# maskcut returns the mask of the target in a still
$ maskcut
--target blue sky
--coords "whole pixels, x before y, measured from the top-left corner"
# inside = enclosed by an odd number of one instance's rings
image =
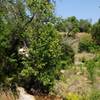
[[[70,16],[75,16],[79,19],[92,19],[92,21],[93,23],[97,21],[100,17],[100,7],[99,9],[100,4],[100,0],[56,0],[56,15],[59,16],[63,16],[61,17],[66,18]]]

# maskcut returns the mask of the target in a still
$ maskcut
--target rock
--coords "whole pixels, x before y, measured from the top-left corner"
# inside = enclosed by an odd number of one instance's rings
[[[19,98],[16,100],[36,100],[35,97],[27,93],[23,87],[17,87],[17,90],[19,94]]]
[[[29,51],[27,47],[23,47],[18,50],[18,54],[25,56],[25,57],[29,57]]]
[[[64,71],[63,69],[59,71],[63,74],[65,73],[65,70]]]

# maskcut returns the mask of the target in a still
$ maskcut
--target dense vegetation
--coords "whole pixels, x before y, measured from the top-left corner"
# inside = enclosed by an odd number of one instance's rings
[[[32,88],[39,91],[48,93],[52,89],[55,80],[59,79],[60,75],[60,70],[65,68],[74,63],[74,52],[71,46],[64,42],[66,38],[68,38],[75,39],[77,33],[81,33],[82,34],[83,32],[88,33],[80,39],[79,48],[79,52],[83,52],[84,51],[94,53],[100,50],[100,20],[97,22],[93,24],[90,21],[82,19],[78,20],[75,16],[69,17],[65,19],[61,18],[55,16],[54,12],[55,8],[55,2],[51,0],[1,0],[0,3],[0,88],[8,87],[9,88],[13,89],[16,85],[20,86],[24,86],[25,88],[29,90]],[[93,81],[94,79],[94,66],[98,66],[100,61],[98,56],[98,60],[97,57],[94,61],[87,61],[85,64],[89,73],[89,79]],[[59,34],[63,32],[66,34]]]
[[[59,37],[56,30],[50,21],[52,21],[51,20],[53,16],[53,4],[45,0],[36,0],[38,1],[32,0],[34,1],[30,0],[25,1],[21,0],[15,0],[17,1],[11,0],[13,1],[0,1],[0,5],[2,5],[0,9],[1,10],[0,15],[0,21],[1,19],[0,26],[0,35],[1,33],[0,41],[0,68],[0,76],[1,86],[2,84],[4,85],[11,86],[12,83],[18,83],[23,85],[27,82],[24,82],[25,80],[30,81],[29,84],[30,84],[31,80],[38,82],[37,86],[39,89],[40,84],[43,84],[43,86],[47,86],[47,91],[53,83],[54,77],[56,75],[56,71],[57,67],[58,66],[61,59],[60,57],[61,55],[61,49]],[[25,51],[20,51],[21,49]]]

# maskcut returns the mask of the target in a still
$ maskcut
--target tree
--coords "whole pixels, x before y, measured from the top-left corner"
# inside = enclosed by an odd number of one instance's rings
[[[48,92],[49,90],[53,84],[53,82],[57,72],[59,63],[61,60],[61,48],[59,36],[56,30],[51,21],[51,20],[54,16],[53,12],[54,8],[53,4],[44,0],[25,0],[27,1],[19,0],[13,0],[9,1],[7,0],[5,1],[0,1],[2,7],[0,7],[0,11],[2,11],[2,13],[0,12],[0,39],[0,65],[1,63],[0,70],[0,80],[1,84],[8,85],[6,86],[11,86],[11,84],[15,82],[15,83],[24,85],[25,87],[27,82],[29,83],[27,87],[30,89],[33,86],[29,84],[35,83],[34,88],[40,88],[41,83],[43,87],[42,89],[45,90],[45,88]],[[28,56],[25,56],[24,53],[20,53],[21,50],[24,50]]]
[[[57,20],[54,22],[56,22],[55,27],[59,32],[66,32],[67,26],[66,19],[63,19],[59,17],[55,19]]]
[[[75,33],[78,32],[79,32],[79,23],[75,16],[70,16],[72,17],[69,17],[66,19],[59,18],[59,20],[56,24],[56,29],[60,32],[65,32],[69,35],[67,36],[73,36],[74,38]]]
[[[67,30],[68,34],[74,36],[76,32],[80,31],[79,30],[78,26],[79,28],[79,23],[76,17],[74,16],[70,16],[72,17],[68,17],[67,22]]]
[[[98,22],[93,25],[91,33],[92,33],[92,36],[95,42],[99,45],[100,45],[100,20],[99,18]]]
[[[80,32],[85,32],[90,33],[91,31],[91,26],[92,26],[90,22],[87,20],[80,19],[79,24],[79,28]]]
[[[24,22],[25,21],[22,16],[27,17],[23,15],[26,13],[25,12],[24,10],[26,9],[20,9],[24,7],[22,1],[21,2],[19,1],[14,3],[14,1],[12,0],[11,2],[7,0],[3,0],[5,1],[0,1],[0,6],[1,4],[0,9],[0,66],[1,64],[0,69],[0,78],[1,76],[0,80],[1,84],[6,85],[11,85],[9,84],[13,81],[11,80],[15,80],[18,81],[15,79],[17,78],[18,66],[19,62],[17,61],[19,60],[18,53],[18,44],[20,47],[21,42],[23,41],[21,37],[22,37],[20,33],[21,33],[22,30],[19,29],[21,29]],[[21,10],[19,13],[19,9]],[[23,11],[23,14],[22,13]],[[15,77],[16,75],[16,78]]]

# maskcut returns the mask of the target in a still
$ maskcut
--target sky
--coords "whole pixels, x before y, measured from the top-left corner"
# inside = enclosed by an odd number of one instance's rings
[[[91,20],[92,18],[92,22],[95,23],[100,17],[100,0],[56,0],[56,12],[55,12],[57,16],[63,16],[61,17],[66,18],[72,16],[76,16],[77,19],[86,19]]]

